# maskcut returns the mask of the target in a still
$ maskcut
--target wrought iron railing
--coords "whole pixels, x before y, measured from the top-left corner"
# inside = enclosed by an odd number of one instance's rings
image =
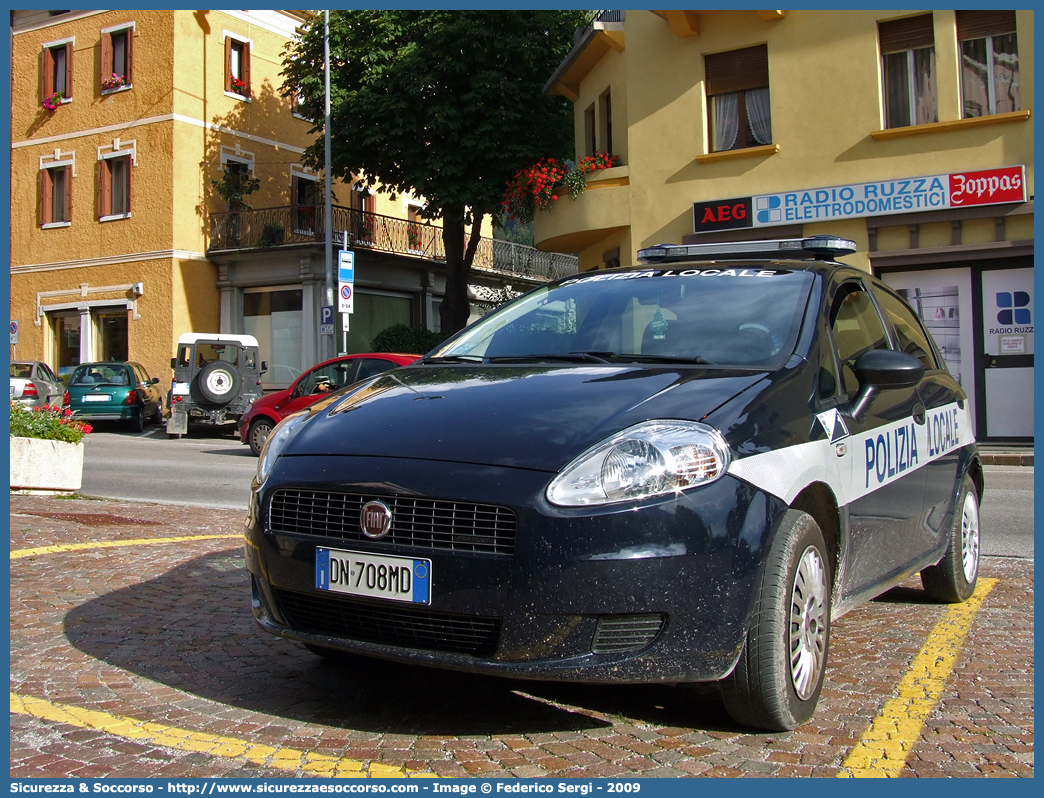
[[[257,209],[211,214],[210,252],[278,247],[290,245],[323,243],[325,239],[324,216],[322,207],[305,205]],[[371,249],[445,263],[445,253],[440,225],[412,221],[334,205],[332,219],[334,244],[341,247],[347,234],[347,247]],[[479,242],[473,264],[475,268],[499,271],[546,281],[578,272],[577,256],[545,252],[523,245],[482,237]]]
[[[579,45],[584,38],[594,27],[596,23],[621,23],[625,21],[625,10],[601,10],[597,12],[591,22],[586,27],[577,28],[574,32],[574,47]]]

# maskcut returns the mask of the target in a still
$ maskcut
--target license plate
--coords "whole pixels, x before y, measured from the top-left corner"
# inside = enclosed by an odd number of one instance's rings
[[[391,556],[366,554],[350,551],[316,548],[316,589],[353,595],[387,599],[409,603],[430,604],[431,560]]]
[[[82,401],[87,402],[99,402],[110,401],[111,397],[107,395],[86,395],[82,397]]]

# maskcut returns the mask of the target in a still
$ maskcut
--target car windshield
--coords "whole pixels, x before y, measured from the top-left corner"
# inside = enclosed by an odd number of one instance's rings
[[[70,387],[85,387],[95,385],[120,386],[128,386],[132,384],[126,367],[122,365],[96,364],[90,364],[77,368],[70,381]]]
[[[435,353],[429,360],[503,362],[542,359],[583,363],[628,361],[697,363],[770,369],[780,367],[793,352],[815,275],[802,269],[794,271],[749,264],[715,264],[711,267],[586,273],[532,292],[484,318]]]
[[[31,374],[32,367],[31,364],[19,363],[10,363],[10,377],[20,379],[29,379]]]

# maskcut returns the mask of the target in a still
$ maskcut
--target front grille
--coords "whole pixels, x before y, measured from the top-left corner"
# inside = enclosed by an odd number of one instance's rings
[[[370,501],[380,501],[391,509],[393,518],[390,531],[379,542],[416,548],[505,555],[513,555],[516,536],[516,517],[510,509],[490,505],[407,497],[396,497],[297,489],[281,489],[274,493],[270,506],[269,527],[273,533],[312,535],[349,541],[369,541],[360,527],[360,515],[363,505]]]
[[[651,644],[662,628],[666,618],[661,614],[644,614],[642,615],[613,615],[601,616],[598,620],[594,641],[592,645],[592,652],[596,654],[611,653],[624,653],[641,649]]]
[[[434,612],[405,605],[399,606],[372,603],[334,595],[316,595],[276,589],[275,594],[287,621],[292,629],[329,635],[358,641],[483,657],[491,656],[498,646],[500,631],[500,618]]]

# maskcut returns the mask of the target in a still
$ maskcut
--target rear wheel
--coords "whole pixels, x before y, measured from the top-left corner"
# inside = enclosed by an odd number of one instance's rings
[[[251,450],[255,456],[259,456],[266,440],[274,428],[273,422],[266,418],[258,418],[252,422],[249,428],[247,439]]]
[[[938,601],[949,603],[965,602],[974,593],[978,574],[980,550],[980,535],[978,495],[970,477],[965,476],[958,499],[947,550],[940,562],[923,570],[921,574],[922,585],[929,596]]]
[[[138,407],[135,414],[128,423],[129,430],[140,433],[144,430],[145,422],[145,411],[144,406]]]
[[[163,406],[162,401],[158,402],[155,410],[150,419],[153,423],[158,424],[163,424]]]
[[[807,721],[813,715],[822,687],[829,643],[831,576],[824,538],[814,519],[806,513],[790,510],[784,517],[768,555],[756,598],[755,609],[737,665],[721,686],[726,707],[734,720],[748,726],[775,731],[789,730]]]

